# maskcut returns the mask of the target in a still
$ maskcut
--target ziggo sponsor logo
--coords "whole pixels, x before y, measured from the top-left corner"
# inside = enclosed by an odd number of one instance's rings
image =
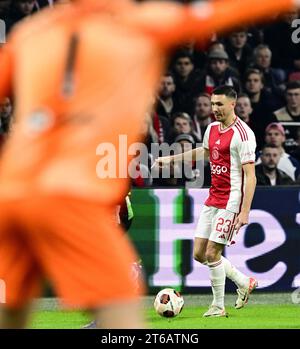
[[[215,164],[210,163],[211,169],[211,174],[218,174],[216,175],[224,174],[228,172],[228,168],[225,166],[217,165],[213,165]]]

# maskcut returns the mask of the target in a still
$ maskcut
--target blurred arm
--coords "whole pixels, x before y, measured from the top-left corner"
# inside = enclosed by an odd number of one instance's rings
[[[159,38],[162,44],[169,46],[175,45],[192,37],[199,40],[204,40],[210,38],[212,33],[225,31],[238,26],[259,21],[267,18],[277,13],[288,10],[296,6],[300,6],[300,0],[225,0],[223,1],[212,1],[208,2],[200,1],[196,2],[189,6],[176,4],[164,1],[153,1],[137,6],[137,13],[133,17],[131,12],[131,20],[145,31]]]
[[[0,99],[1,99],[12,94],[12,83],[13,67],[13,63],[12,52],[11,47],[9,43],[5,43],[0,49]]]
[[[248,215],[250,211],[251,205],[253,198],[255,190],[256,185],[255,164],[253,163],[247,163],[249,164],[244,164],[242,167],[245,174],[245,190],[243,204],[241,208],[241,212],[243,212],[247,214]]]
[[[255,168],[255,164],[253,163],[248,163],[243,165],[242,166],[243,170],[245,174],[245,187],[244,198],[240,213],[239,214],[234,223],[235,228],[238,232],[240,228],[244,225],[248,224],[250,210],[254,194],[257,180],[256,181]]]

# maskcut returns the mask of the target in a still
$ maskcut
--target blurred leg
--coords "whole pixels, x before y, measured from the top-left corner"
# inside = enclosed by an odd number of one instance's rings
[[[0,299],[0,328],[7,329],[24,328],[27,324],[31,306],[31,300],[39,296],[41,288],[40,289],[41,271],[31,248],[31,239],[28,238],[27,231],[23,221],[20,217],[23,215],[26,202],[22,200],[8,200],[0,203]]]
[[[30,311],[30,306],[24,306],[23,308],[15,309],[5,307],[1,306],[3,307],[0,307],[0,329],[20,329],[25,328],[28,322]]]
[[[136,280],[132,272],[132,264],[138,259],[128,238],[112,219],[115,207],[104,207],[99,203],[91,201],[66,197],[49,197],[44,200],[44,205],[40,202],[36,202],[36,206],[40,208],[38,214],[39,224],[31,230],[32,237],[35,244],[35,253],[47,277],[51,282],[58,296],[66,304],[84,309],[96,309],[97,325],[103,328],[142,328],[144,324],[139,304],[140,296],[144,291],[144,282],[140,279]],[[43,227],[46,221],[48,226]]]

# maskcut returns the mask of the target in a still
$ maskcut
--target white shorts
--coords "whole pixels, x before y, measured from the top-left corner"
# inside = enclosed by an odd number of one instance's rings
[[[195,237],[198,238],[208,239],[215,242],[229,246],[235,243],[236,230],[234,228],[233,224],[238,214],[224,209],[219,209],[214,207],[204,206],[201,212],[200,216],[195,233]]]

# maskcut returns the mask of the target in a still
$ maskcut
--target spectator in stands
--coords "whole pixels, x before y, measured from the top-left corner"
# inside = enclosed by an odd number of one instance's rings
[[[196,179],[196,172],[193,167],[193,161],[189,162],[191,163],[186,162],[182,163],[170,164],[170,174],[169,178],[163,178],[161,175],[160,178],[154,179],[153,182],[154,186],[170,187],[183,186],[188,182],[192,181]],[[191,149],[195,146],[195,142],[192,136],[189,134],[182,133],[177,136],[174,140],[177,146],[177,150],[176,153],[181,153]]]
[[[264,34],[264,38],[265,42],[270,48],[273,54],[273,66],[276,68],[284,69],[287,75],[291,72],[296,70],[300,70],[300,55],[299,44],[292,42],[292,34],[295,29],[292,25],[293,20],[298,18],[298,12],[296,8],[293,10],[291,10],[280,16],[277,21],[273,23],[265,29]]]
[[[271,114],[278,107],[278,103],[275,97],[264,89],[264,80],[263,75],[261,71],[257,69],[248,69],[245,74],[245,91],[249,97],[252,105],[253,111],[251,115],[251,125],[253,126],[253,130],[256,135],[258,149],[262,149],[261,148],[263,144],[265,130],[268,124],[275,121],[275,117]]]
[[[57,0],[36,0],[36,4],[37,8],[41,9],[41,8],[49,6],[53,6],[54,4]]]
[[[235,111],[239,118],[241,119],[251,127],[251,129],[253,128],[251,124],[251,114],[253,110],[250,99],[248,95],[243,93],[238,96],[236,104]]]
[[[182,51],[177,53],[173,69],[174,69],[174,73],[176,89],[174,94],[174,98],[177,103],[178,110],[191,114],[193,111],[193,101],[196,95],[199,90],[199,77],[198,72],[194,69],[194,65],[192,56],[188,52]]]
[[[17,22],[32,14],[33,13],[38,10],[36,6],[36,1],[34,0],[12,0],[8,16],[6,23],[6,28],[7,34]]]
[[[151,144],[156,143],[160,144],[165,142],[169,143],[170,124],[169,120],[164,117],[159,115],[155,111],[151,111],[153,112],[148,113],[145,119],[144,129],[141,132],[145,144],[146,144],[150,153],[151,149]]]
[[[170,143],[174,142],[176,137],[181,134],[188,134],[193,138],[194,142],[195,143],[199,143],[200,141],[196,134],[195,129],[194,131],[193,123],[191,117],[186,113],[182,112],[178,112],[173,115],[172,120],[172,126],[170,139]]]
[[[278,165],[280,158],[280,152],[279,148],[274,145],[267,144],[263,146],[261,157],[261,164],[256,165],[255,169],[257,181],[257,185],[269,186],[282,185],[292,185],[296,183],[284,172],[278,169]]]
[[[6,97],[0,103],[0,149],[6,139],[11,126],[12,112],[12,104],[10,98]]]
[[[172,114],[179,110],[176,106],[176,101],[173,97],[176,88],[174,80],[174,78],[171,73],[166,73],[161,79],[157,97],[156,102],[156,111],[158,115],[163,116],[168,119],[170,119]]]
[[[12,104],[10,98],[6,97],[0,103],[0,132],[1,134],[10,132],[9,131],[11,122],[12,114]]]
[[[225,47],[223,43],[220,41],[216,40],[216,41],[211,42],[208,49],[208,52],[216,50],[218,51],[222,50],[220,51],[225,51]]]
[[[149,187],[153,184],[153,180],[149,167],[149,163],[143,163],[134,158],[135,159],[132,159],[129,165],[129,169],[132,180],[132,186],[142,188]]]
[[[196,97],[195,103],[195,107],[193,119],[193,124],[196,136],[201,141],[203,141],[203,137],[207,127],[212,121],[212,110],[211,106],[210,95],[209,95],[205,93],[201,93],[198,97]]]
[[[274,114],[276,120],[284,124],[286,132],[286,142],[285,144],[287,152],[293,151],[298,145],[296,140],[298,137],[298,131],[300,127],[300,82],[298,81],[287,82],[286,94],[285,92],[286,104],[285,106],[275,111]],[[298,126],[295,122],[299,123]]]
[[[212,94],[213,89],[221,85],[232,86],[238,93],[240,90],[240,84],[236,74],[229,66],[229,59],[228,55],[226,51],[220,50],[211,50],[208,54],[208,62],[207,67],[204,71],[201,78],[200,85],[200,91],[204,91],[205,93]]]
[[[181,45],[179,50],[188,53],[192,58],[195,70],[196,69],[202,69],[205,64],[206,60],[206,55],[203,49],[200,48],[202,47],[198,47],[198,43],[197,43],[192,39]]]
[[[253,54],[253,68],[257,68],[263,72],[264,80],[264,87],[268,92],[272,93],[280,98],[282,98],[283,91],[285,90],[285,85],[286,75],[283,69],[276,68],[272,68],[271,65],[272,57],[272,53],[270,49],[267,45],[261,44],[254,49]]]
[[[178,178],[177,181],[177,185],[181,186],[185,186],[186,182],[190,182],[195,180],[197,175],[197,172],[195,172],[194,164],[194,160],[190,162],[185,162],[181,164],[180,165],[180,166],[184,164],[184,168],[181,169],[182,173],[182,178]],[[179,144],[180,148],[179,152],[185,152],[191,150],[195,147],[195,142],[192,136],[188,134],[181,134],[176,137],[175,142]]]
[[[234,31],[229,34],[226,45],[226,52],[228,53],[230,66],[236,68],[240,75],[240,77],[244,75],[246,69],[250,62],[250,58],[252,54],[252,48],[247,44],[248,32],[246,28],[241,28]]]
[[[272,123],[267,126],[265,133],[265,143],[274,146],[278,148],[280,156],[278,164],[278,169],[286,173],[290,177],[295,180],[299,177],[300,171],[300,164],[297,159],[290,155],[286,153],[284,148],[285,136],[285,131],[283,126],[279,123]],[[258,157],[256,164],[262,163],[260,157]],[[258,155],[262,154],[260,152]]]
[[[253,26],[253,25],[248,26],[248,37],[247,41],[248,45],[252,48],[252,50],[259,45],[264,43],[264,27],[265,27],[262,23],[261,25],[257,25]]]
[[[9,13],[9,9],[11,4],[11,0],[1,0],[0,3],[0,18],[4,20],[5,21],[6,21]]]
[[[296,149],[290,154],[297,159],[300,164],[300,127],[298,128],[297,129],[296,138],[295,140],[297,144]],[[300,178],[299,179],[300,181]]]

